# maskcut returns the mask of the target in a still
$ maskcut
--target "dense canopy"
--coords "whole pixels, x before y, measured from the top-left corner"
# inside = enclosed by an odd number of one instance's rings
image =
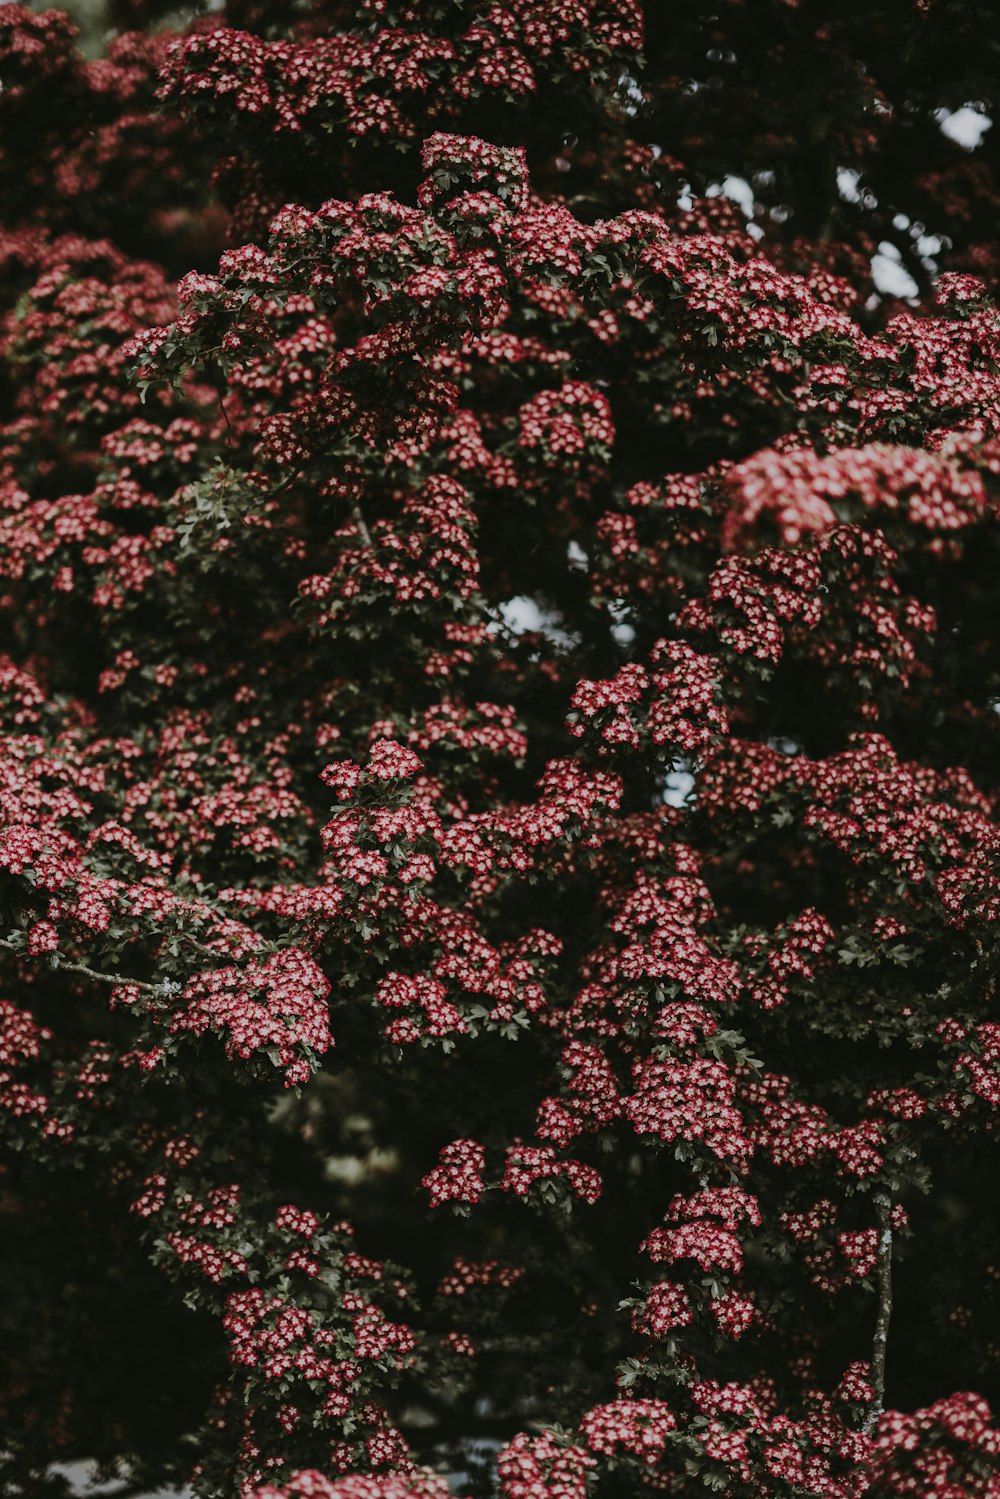
[[[90,1461],[121,1497],[173,1482],[209,1499],[495,1499],[864,1499],[998,1499],[1000,1482],[1000,1276],[998,1167],[1000,911],[1000,239],[1000,20],[974,0],[646,0],[226,0],[179,12],[161,0],[116,0],[80,14],[0,6],[0,1483],[25,1499],[69,1493],[64,1465]]]

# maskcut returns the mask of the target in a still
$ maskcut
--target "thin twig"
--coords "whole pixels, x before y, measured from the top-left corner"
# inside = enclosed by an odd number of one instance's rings
[[[94,1499],[141,1499],[149,1493],[148,1484],[144,1481],[139,1481],[114,1489],[102,1490],[95,1494]]]
[[[970,995],[977,997],[985,985],[1000,976],[1000,941],[995,941],[988,953],[980,949],[976,961],[963,978],[948,986],[946,993],[951,1004],[957,999],[963,999]]]
[[[221,413],[224,420],[227,438],[227,447],[232,448],[235,446],[232,430],[228,413],[225,407],[223,395],[221,389],[217,389],[218,402]]]

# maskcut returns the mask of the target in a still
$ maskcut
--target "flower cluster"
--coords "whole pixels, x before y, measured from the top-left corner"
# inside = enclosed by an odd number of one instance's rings
[[[586,1499],[588,1471],[596,1466],[594,1457],[582,1447],[558,1442],[548,1435],[533,1437],[521,1432],[499,1455],[497,1464],[500,1492],[504,1499]]]
[[[596,1169],[574,1159],[560,1159],[552,1147],[515,1144],[508,1149],[501,1186],[504,1190],[526,1199],[535,1184],[565,1181],[571,1192],[587,1203],[595,1203],[600,1196],[602,1187],[600,1175]],[[540,1195],[549,1196],[543,1191]]]
[[[303,1083],[310,1077],[314,1063],[334,1044],[329,1029],[327,999],[331,986],[314,961],[301,953],[290,950],[240,969],[230,965],[194,976],[181,995],[182,1007],[172,1016],[169,1027],[172,1034],[187,1032],[198,1037],[212,1031],[222,1033],[227,1056],[245,1061],[263,1052],[284,1072],[286,1086]]]
[[[430,1205],[434,1207],[449,1201],[476,1203],[484,1190],[485,1152],[474,1140],[455,1140],[441,1149],[440,1164],[425,1176],[422,1184],[430,1194]]]
[[[663,747],[676,756],[697,755],[727,732],[726,714],[718,699],[718,667],[713,658],[697,652],[683,642],[659,640],[650,652],[651,672],[638,663],[629,663],[609,682],[582,681],[573,693],[570,731],[580,737],[591,727],[606,745],[635,749],[648,742],[652,753]]]

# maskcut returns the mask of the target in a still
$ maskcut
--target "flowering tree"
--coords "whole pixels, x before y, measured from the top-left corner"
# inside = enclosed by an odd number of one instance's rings
[[[9,1495],[64,1495],[58,1463],[86,1459],[125,1496],[168,1481],[220,1499],[446,1499],[449,1490],[501,1499],[616,1499],[655,1493],[746,1499],[987,1499],[1000,1493],[996,1127],[1000,1090],[997,768],[1000,745],[1000,367],[995,156],[941,133],[949,111],[992,101],[996,18],[951,0],[888,0],[835,23],[815,4],[640,5],[639,0],[229,0],[171,33],[156,0],[114,0],[105,54],[88,61],[65,12],[0,7],[3,322],[0,326],[0,1117],[4,1123],[0,1468]],[[906,265],[915,295],[894,303],[871,280],[876,247]]]

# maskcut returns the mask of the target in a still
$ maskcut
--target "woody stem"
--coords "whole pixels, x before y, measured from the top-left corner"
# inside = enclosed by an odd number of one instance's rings
[[[883,1193],[877,1193],[875,1201],[879,1237],[878,1244],[877,1279],[878,1307],[873,1342],[872,1365],[872,1381],[874,1397],[865,1428],[871,1431],[885,1407],[887,1341],[892,1309],[892,1246],[891,1205],[889,1197]]]

